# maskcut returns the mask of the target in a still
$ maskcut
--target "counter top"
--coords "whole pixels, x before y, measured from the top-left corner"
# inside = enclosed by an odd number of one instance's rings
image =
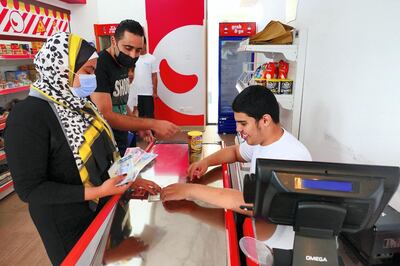
[[[150,203],[147,199],[127,199],[127,195],[122,196],[118,195],[111,198],[103,208],[61,265],[136,265],[140,266],[165,265],[205,265],[209,266],[216,265],[239,265],[238,245],[237,244],[235,224],[232,212],[210,206],[200,202],[182,201],[173,201],[164,204],[160,201]],[[142,177],[153,181],[163,187],[173,183],[186,182],[188,164],[200,159],[221,149],[221,142],[213,143],[203,143],[202,153],[196,154],[190,154],[186,143],[178,142],[172,143],[157,143],[153,146],[149,146],[147,150],[158,154],[157,158],[140,173]],[[217,187],[222,187],[227,183],[228,173],[226,165],[220,167],[210,167],[202,180],[202,184]]]
[[[105,250],[103,260],[108,265],[118,261],[119,265],[213,265],[226,265],[227,260],[226,255],[226,240],[224,222],[224,210],[214,208],[210,206],[197,204],[189,201],[177,201],[164,204],[160,201],[156,202],[149,202],[145,200],[132,200],[126,201],[122,199],[118,204],[111,227],[109,241]],[[186,182],[186,171],[189,164],[188,144],[157,144],[150,150],[158,155],[154,163],[141,174],[143,178],[151,180],[163,187],[173,183]],[[220,145],[206,144],[203,148],[203,153],[197,156],[203,157],[220,149]],[[209,170],[209,177],[222,176],[221,168]],[[212,181],[208,185],[222,188],[222,179]]]

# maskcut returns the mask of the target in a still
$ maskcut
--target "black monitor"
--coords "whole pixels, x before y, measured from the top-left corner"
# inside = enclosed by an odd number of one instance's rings
[[[244,196],[246,203],[254,204],[254,216],[268,220],[274,224],[292,225],[296,234],[292,259],[293,265],[333,265],[338,265],[336,246],[336,237],[340,231],[355,233],[363,229],[372,227],[398,187],[400,174],[400,168],[396,167],[332,163],[279,160],[257,159],[255,174],[246,176],[244,183]]]

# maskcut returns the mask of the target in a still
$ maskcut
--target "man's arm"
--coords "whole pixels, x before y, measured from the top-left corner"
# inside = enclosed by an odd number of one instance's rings
[[[224,188],[217,188],[209,186],[198,184],[187,184],[177,183],[168,186],[162,189],[161,196],[162,201],[179,200],[199,200],[210,204],[216,206],[227,209],[233,210],[233,211],[247,215],[251,215],[253,213],[251,211],[247,211],[240,208],[241,205],[251,206],[245,203],[242,192],[234,189]]]
[[[188,175],[190,179],[199,178],[206,173],[208,167],[218,165],[225,163],[241,162],[245,162],[241,155],[239,150],[240,146],[238,144],[233,146],[229,146],[218,151],[189,166],[188,171]]]
[[[144,118],[140,118],[132,116],[124,115],[117,113],[113,112],[112,107],[112,103],[111,98],[109,93],[95,92],[90,95],[91,99],[96,105],[99,110],[103,115],[112,128],[126,131],[130,130],[134,131],[141,130],[145,130],[149,129],[153,130],[162,137],[169,137],[175,134],[179,131],[179,128],[174,124],[164,120],[159,120]]]
[[[152,79],[153,91],[153,95],[154,99],[158,97],[157,91],[158,81],[157,72],[153,73],[152,74]]]

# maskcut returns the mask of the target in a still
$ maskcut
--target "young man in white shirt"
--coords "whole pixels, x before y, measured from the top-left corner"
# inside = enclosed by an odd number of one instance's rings
[[[142,49],[138,60],[135,67],[135,76],[132,85],[133,89],[136,90],[138,100],[137,104],[138,104],[139,117],[154,118],[154,100],[158,97],[157,92],[157,84],[158,86],[157,73],[159,72],[158,65],[156,62],[156,58],[151,54],[147,52],[147,42],[144,36],[144,44]]]
[[[305,146],[292,135],[280,126],[279,119],[279,105],[273,93],[263,86],[256,85],[247,87],[236,97],[232,105],[237,126],[237,131],[241,135],[245,142],[241,144],[227,147],[191,165],[188,170],[188,174],[190,179],[200,178],[207,170],[209,166],[220,165],[224,163],[243,162],[251,162],[251,173],[255,173],[255,163],[257,158],[311,161],[311,155]],[[246,205],[242,192],[234,189],[222,188],[216,188],[199,184],[172,184],[162,190],[161,197],[163,201],[178,200],[187,199],[191,200],[196,199],[220,207],[233,210],[240,213],[251,215],[251,213],[240,208],[241,205]],[[269,247],[288,249],[292,248],[294,236],[292,228],[288,226],[278,226],[272,235],[271,240],[280,239],[283,234],[289,241],[274,241]],[[283,246],[279,242],[284,242]]]

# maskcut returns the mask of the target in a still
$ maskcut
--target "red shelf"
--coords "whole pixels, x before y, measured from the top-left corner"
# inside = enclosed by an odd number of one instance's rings
[[[4,160],[6,158],[6,154],[3,152],[1,152],[0,155],[0,161]]]
[[[0,95],[4,95],[11,94],[23,91],[29,90],[30,86],[29,84],[28,86],[24,86],[20,87],[12,88],[0,90]]]
[[[9,182],[0,187],[0,199],[1,199],[10,193],[14,190],[13,187],[13,182],[11,179]]]
[[[2,54],[4,55],[0,55],[0,60],[18,60],[29,59],[33,59],[35,55],[31,54],[17,55],[6,55]]]

